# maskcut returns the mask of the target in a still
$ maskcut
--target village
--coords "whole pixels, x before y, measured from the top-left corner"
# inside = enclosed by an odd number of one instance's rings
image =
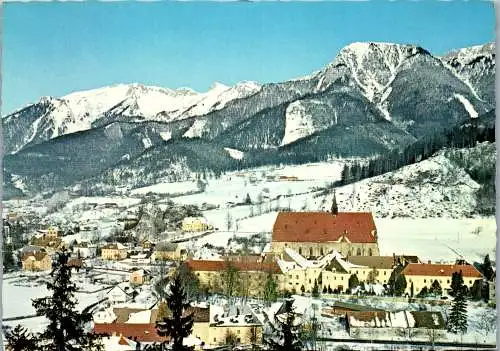
[[[158,334],[155,326],[167,313],[163,294],[173,275],[180,274],[191,305],[189,312],[195,317],[192,333],[184,342],[198,349],[258,349],[273,332],[273,324],[283,310],[285,298],[293,298],[294,308],[304,328],[315,332],[304,333],[305,350],[360,349],[360,344],[369,349],[397,349],[401,348],[432,349],[478,345],[495,349],[495,275],[485,272],[483,262],[470,262],[457,254],[456,260],[432,261],[413,253],[410,245],[385,256],[379,246],[380,235],[371,212],[340,211],[334,189],[330,208],[324,211],[290,208],[290,204],[275,209],[271,233],[258,232],[239,238],[235,233],[247,230],[235,222],[230,224],[230,212],[223,209],[219,223],[208,220],[201,211],[187,204],[176,207],[168,201],[175,225],[160,223],[151,214],[147,222],[153,225],[141,228],[150,208],[145,201],[124,206],[115,202],[77,203],[79,222],[39,223],[26,230],[30,211],[22,215],[13,211],[4,214],[4,241],[12,246],[15,263],[4,275],[4,326],[22,324],[34,329],[43,328],[44,322],[29,305],[29,298],[43,296],[43,284],[48,278],[56,252],[65,250],[71,253],[69,264],[73,269],[73,278],[78,284],[79,308],[93,312],[92,332],[101,336],[106,350],[140,350],[150,344],[169,340]],[[468,332],[464,334],[450,333],[447,327],[453,291],[453,274],[461,274],[468,293]],[[228,238],[226,248],[211,239],[216,235]],[[121,230],[109,224],[108,213],[114,213]],[[199,206],[205,211],[216,211],[220,205],[210,206],[204,203]],[[256,218],[270,215],[256,205]],[[241,202],[249,207],[251,201],[242,196]],[[297,182],[297,179],[275,179],[282,182]],[[238,209],[238,204],[230,203],[225,207]],[[27,307],[15,306],[21,300]],[[151,234],[140,238],[138,232]],[[55,215],[64,206],[54,208]]]

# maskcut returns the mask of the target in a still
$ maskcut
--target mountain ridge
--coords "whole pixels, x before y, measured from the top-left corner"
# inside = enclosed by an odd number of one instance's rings
[[[267,164],[281,160],[299,163],[318,158],[377,157],[405,148],[415,142],[446,131],[458,124],[465,123],[495,108],[488,95],[494,90],[494,46],[488,43],[482,47],[465,48],[442,57],[434,56],[423,48],[413,45],[369,42],[351,44],[342,49],[333,60],[322,69],[308,76],[281,82],[261,84],[253,82],[241,82],[231,87],[216,83],[208,92],[200,93],[188,88],[174,90],[137,84],[115,86],[115,98],[110,101],[101,95],[107,88],[93,89],[90,99],[88,91],[69,94],[70,103],[63,99],[43,98],[38,102],[4,118],[4,148],[8,154],[4,168],[6,174],[47,176],[48,169],[38,163],[44,162],[68,169],[60,171],[69,177],[60,184],[77,181],[73,173],[88,177],[112,172],[115,167],[141,167],[136,158],[158,148],[154,161],[167,167],[169,160],[184,160],[187,154],[216,168],[219,160],[224,167],[243,167],[246,157],[257,163]],[[213,162],[193,152],[193,146],[198,143],[211,150],[218,158]],[[240,163],[227,159],[225,148],[237,150],[244,155]],[[171,106],[155,96],[177,102]],[[72,172],[71,167],[82,167],[81,172]],[[56,158],[73,160],[66,165]],[[71,153],[76,150],[83,155],[77,157]],[[102,154],[94,154],[97,146]]]

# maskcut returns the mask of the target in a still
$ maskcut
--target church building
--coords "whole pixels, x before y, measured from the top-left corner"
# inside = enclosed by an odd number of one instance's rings
[[[379,256],[379,250],[377,240],[377,231],[371,212],[338,212],[335,195],[332,206],[331,212],[279,212],[273,228],[271,250],[275,254],[281,255],[286,248],[291,248],[303,256],[309,258],[321,257],[334,250],[347,257],[352,256]]]

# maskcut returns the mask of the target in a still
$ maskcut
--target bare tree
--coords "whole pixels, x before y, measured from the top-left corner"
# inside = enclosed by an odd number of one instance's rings
[[[484,343],[486,343],[486,339],[490,333],[494,332],[496,329],[496,313],[492,310],[485,310],[480,316],[480,318],[478,322],[478,326],[481,333],[484,337]]]
[[[229,210],[228,209],[226,216],[226,226],[228,231],[231,230],[232,226],[233,219]]]

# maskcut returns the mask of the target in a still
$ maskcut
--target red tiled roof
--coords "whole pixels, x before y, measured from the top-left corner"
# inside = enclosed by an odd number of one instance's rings
[[[480,273],[474,266],[470,265],[457,265],[435,264],[413,263],[406,266],[402,273],[406,276],[418,275],[423,276],[444,276],[451,277],[454,272],[462,271],[462,277],[483,277]]]
[[[278,242],[329,242],[338,241],[345,231],[347,240],[353,243],[376,243],[376,238],[372,233],[376,234],[376,227],[371,213],[367,212],[347,212],[334,215],[328,212],[280,212],[277,217],[273,230],[272,240]]]
[[[93,333],[99,335],[121,336],[122,335],[127,338],[141,342],[159,342],[168,341],[168,337],[162,337],[158,334],[154,324],[138,324],[116,323],[111,323],[107,324],[103,323],[94,323]]]
[[[240,261],[231,260],[230,263],[239,271],[260,271],[274,273],[280,273],[280,268],[276,262],[257,262],[254,260],[250,260],[246,261],[243,259]],[[195,271],[224,271],[226,268],[226,261],[220,260],[188,260],[186,264],[190,270]]]

